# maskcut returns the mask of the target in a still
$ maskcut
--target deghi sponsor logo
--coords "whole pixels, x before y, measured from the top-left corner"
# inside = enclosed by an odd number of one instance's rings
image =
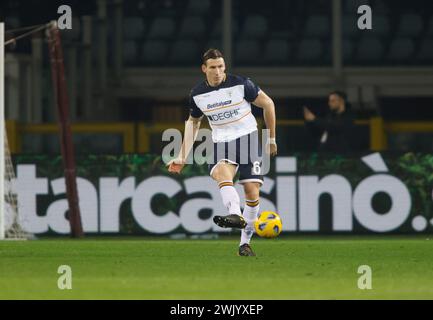
[[[224,106],[230,105],[232,102],[232,100],[226,100],[228,101],[216,102],[218,103],[209,104],[207,105],[207,109],[211,109]]]
[[[215,122],[227,119],[229,119],[235,116],[239,115],[239,109],[233,109],[235,110],[227,111],[210,115],[208,115],[209,120]]]

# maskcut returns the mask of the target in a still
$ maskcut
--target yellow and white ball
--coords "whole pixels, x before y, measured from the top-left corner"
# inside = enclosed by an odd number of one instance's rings
[[[269,211],[261,212],[255,223],[255,230],[257,235],[264,238],[275,238],[281,233],[282,229],[282,222],[280,217],[277,213]]]

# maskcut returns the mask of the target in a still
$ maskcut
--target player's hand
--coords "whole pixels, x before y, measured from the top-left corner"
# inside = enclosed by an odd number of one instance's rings
[[[170,172],[179,174],[183,168],[186,162],[179,158],[175,158],[167,163],[169,173]]]
[[[277,155],[277,144],[274,142],[268,142],[266,145],[266,152],[272,156],[273,156],[273,157]]]

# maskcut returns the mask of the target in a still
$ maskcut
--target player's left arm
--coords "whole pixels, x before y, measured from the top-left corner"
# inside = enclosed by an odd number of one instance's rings
[[[260,90],[256,98],[252,103],[258,107],[263,109],[263,113],[264,119],[266,126],[270,131],[270,138],[268,141],[269,150],[268,151],[273,156],[277,155],[276,133],[276,123],[275,106],[273,100],[262,90]]]

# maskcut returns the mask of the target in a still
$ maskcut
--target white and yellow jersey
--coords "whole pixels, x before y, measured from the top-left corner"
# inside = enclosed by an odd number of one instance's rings
[[[194,87],[191,92],[190,97],[190,112],[191,116],[197,118],[203,115],[207,117],[212,131],[212,136],[213,142],[228,142],[249,134],[257,129],[257,123],[251,109],[251,103],[257,98],[260,88],[253,83],[250,79],[239,76],[228,74],[225,79],[219,86],[213,87],[204,81]]]

